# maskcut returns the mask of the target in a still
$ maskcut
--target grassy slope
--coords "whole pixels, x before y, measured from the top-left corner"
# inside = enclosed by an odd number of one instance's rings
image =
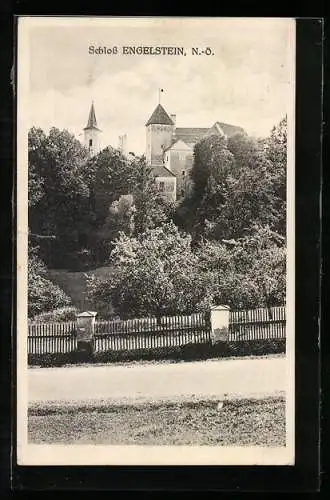
[[[87,299],[86,275],[94,275],[99,278],[103,279],[111,275],[111,267],[101,267],[96,269],[84,272],[71,272],[67,270],[62,270],[58,269],[54,270],[48,270],[48,275],[49,279],[62,288],[69,297],[71,297],[73,305],[82,310],[89,310],[93,305]]]
[[[216,401],[166,402],[160,404],[144,403],[146,404],[114,405],[67,411],[36,413],[29,416],[28,425],[29,442],[38,443],[94,444],[147,445],[214,445],[237,446],[250,445],[269,446],[285,446],[285,401],[283,396],[258,400],[239,400],[227,401],[222,409],[218,410]]]

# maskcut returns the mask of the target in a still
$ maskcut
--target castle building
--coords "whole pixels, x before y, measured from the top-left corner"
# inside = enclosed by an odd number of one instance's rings
[[[190,171],[193,164],[193,153],[195,144],[207,136],[215,135],[229,137],[239,133],[245,133],[243,128],[217,121],[213,126],[207,128],[176,127],[176,114],[169,115],[161,104],[159,103],[146,123],[146,162],[152,169],[159,190],[170,200],[175,201],[185,196],[191,189]],[[87,125],[84,129],[84,146],[88,148],[90,157],[97,155],[101,150],[101,131],[97,125],[94,103],[92,102],[88,118]],[[128,159],[133,155],[127,152],[127,134],[119,136],[118,150]]]
[[[164,192],[168,197],[174,201],[182,197],[188,192],[191,187],[191,183],[189,175],[193,162],[193,152],[195,144],[204,138],[211,135],[217,135],[230,137],[238,133],[244,133],[244,129],[240,127],[220,122],[215,122],[215,124],[209,128],[204,128],[176,127],[176,114],[169,115],[165,110],[163,106],[159,103],[150,117],[146,124],[146,158],[147,162],[153,169],[156,181],[160,190]]]
[[[174,127],[174,123],[160,103],[158,105],[150,117],[146,124],[146,158],[147,164],[151,166],[159,189],[167,197],[172,201],[176,201],[176,194],[177,190],[176,181],[177,181],[175,173],[165,165],[164,158],[165,151],[171,146],[172,142]]]
[[[89,154],[91,157],[97,155],[101,150],[101,130],[98,128],[94,106],[93,101],[92,103],[89,114],[87,125],[84,129],[84,143],[85,147],[89,149]]]

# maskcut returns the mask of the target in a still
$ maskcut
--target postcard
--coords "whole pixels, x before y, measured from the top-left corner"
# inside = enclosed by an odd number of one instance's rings
[[[284,18],[92,17],[18,17],[17,84],[17,450],[18,465],[295,465],[294,435],[295,243],[294,213],[295,171],[295,19]]]

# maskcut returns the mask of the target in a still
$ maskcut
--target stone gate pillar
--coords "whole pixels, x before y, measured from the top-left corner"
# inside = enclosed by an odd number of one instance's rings
[[[212,344],[216,344],[220,342],[227,343],[229,340],[229,322],[230,310],[229,306],[223,305],[219,305],[211,308],[210,314],[211,324],[211,336]]]
[[[77,315],[77,348],[78,352],[87,354],[89,357],[94,351],[94,342],[95,320],[97,312],[90,311],[86,311]]]

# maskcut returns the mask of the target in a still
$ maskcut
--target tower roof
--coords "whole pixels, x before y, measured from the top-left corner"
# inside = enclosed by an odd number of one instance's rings
[[[161,104],[158,104],[148,121],[147,120],[146,126],[153,124],[174,125],[174,123]]]
[[[84,129],[84,130],[89,129],[95,129],[99,130],[97,126],[97,122],[95,112],[94,105],[93,101],[92,103],[89,114],[87,125]]]

